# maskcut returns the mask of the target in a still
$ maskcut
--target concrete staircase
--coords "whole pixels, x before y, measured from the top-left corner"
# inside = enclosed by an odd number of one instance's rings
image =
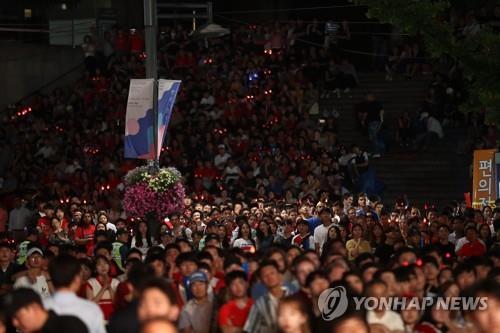
[[[413,152],[398,147],[395,141],[395,136],[398,116],[405,111],[414,114],[424,100],[430,78],[429,76],[421,76],[412,80],[396,79],[392,81],[384,81],[384,73],[361,73],[359,77],[361,86],[352,92],[352,97],[342,95],[340,99],[334,97],[322,101],[321,106],[324,110],[334,108],[340,113],[339,126],[339,141],[348,146],[355,143],[367,151],[371,152],[371,146],[367,136],[358,129],[354,109],[354,105],[362,100],[368,92],[374,93],[384,106],[385,114],[385,139],[388,150],[386,155],[378,159],[373,159],[369,162],[375,169],[379,179],[385,184],[385,190],[382,196],[387,207],[392,207],[396,199],[401,197],[406,196],[411,204],[421,207],[425,204],[443,207],[453,200],[463,200],[463,193],[469,189],[468,167],[470,162],[470,158],[455,153],[458,143],[462,138],[463,129],[445,129],[445,137],[426,152]]]

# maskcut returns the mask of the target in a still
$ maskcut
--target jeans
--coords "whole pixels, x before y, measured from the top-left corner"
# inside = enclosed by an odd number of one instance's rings
[[[383,140],[380,135],[381,127],[382,123],[379,121],[373,121],[368,124],[368,131],[369,139],[372,143],[373,147],[373,153],[376,154],[383,154],[385,151],[385,144]]]

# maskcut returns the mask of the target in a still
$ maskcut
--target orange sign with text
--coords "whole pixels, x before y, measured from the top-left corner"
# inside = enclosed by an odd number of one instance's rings
[[[479,209],[487,205],[492,206],[496,199],[495,162],[495,157],[496,149],[489,149],[487,150],[474,150],[473,173],[473,207]]]

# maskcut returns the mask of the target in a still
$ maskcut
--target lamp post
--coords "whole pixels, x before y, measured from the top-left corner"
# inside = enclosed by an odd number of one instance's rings
[[[149,161],[150,173],[157,173],[159,169],[159,165],[158,152],[160,148],[158,145],[158,93],[157,70],[156,39],[157,23],[156,0],[144,0],[144,14],[145,36],[146,62],[146,78],[150,78],[153,79],[153,128],[154,154],[154,159]]]

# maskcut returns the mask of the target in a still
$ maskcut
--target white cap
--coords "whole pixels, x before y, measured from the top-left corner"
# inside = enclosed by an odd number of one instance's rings
[[[27,252],[26,256],[28,257],[36,253],[41,254],[39,255],[44,256],[43,251],[38,247],[33,247],[31,248],[27,251]]]

